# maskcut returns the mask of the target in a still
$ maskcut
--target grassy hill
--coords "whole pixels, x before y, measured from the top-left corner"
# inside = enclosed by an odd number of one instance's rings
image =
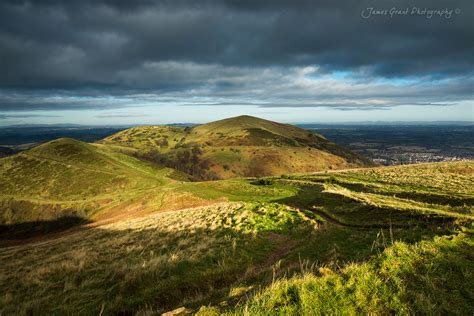
[[[140,158],[157,162],[185,172],[198,179],[225,179],[235,177],[278,175],[287,173],[304,172],[365,166],[370,166],[371,162],[364,158],[327,140],[323,137],[310,131],[286,124],[282,124],[249,116],[239,116],[189,128],[162,126],[146,126],[129,129],[105,138],[100,143],[110,145],[117,150],[126,150]]]
[[[93,150],[99,155],[97,165],[112,157],[139,167],[134,173],[148,177],[152,188],[134,193],[138,203],[133,207],[147,209],[139,217],[133,209],[119,207],[122,213],[135,215],[102,225],[74,230],[47,240],[0,249],[0,313],[5,314],[157,314],[178,308],[209,315],[220,313],[252,315],[277,312],[297,315],[316,313],[322,309],[330,313],[395,313],[470,314],[473,309],[473,272],[474,168],[474,162],[442,163],[279,176],[256,179],[233,179],[205,182],[174,181],[162,176],[166,169],[156,169],[128,156],[118,154],[106,146],[85,144],[85,148]],[[193,206],[192,200],[214,205],[183,210],[183,205]],[[166,209],[159,205],[174,206],[180,210]]]
[[[0,160],[0,224],[14,224],[24,222],[28,222],[52,220],[67,216],[72,216],[86,219],[114,204],[129,200],[147,191],[174,181],[172,178],[180,175],[176,171],[150,164],[129,156],[112,151],[103,146],[89,144],[71,139],[59,139],[41,145],[27,151]]]

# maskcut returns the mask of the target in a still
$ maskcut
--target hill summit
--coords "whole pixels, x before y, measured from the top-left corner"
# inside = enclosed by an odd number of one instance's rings
[[[142,126],[125,130],[105,138],[100,143],[114,146],[118,149],[127,150],[133,149],[133,154],[140,158],[157,162],[184,172],[199,180],[222,179],[237,177],[279,175],[287,173],[308,172],[336,169],[370,166],[370,161],[354,153],[331,142],[322,136],[311,131],[287,124],[279,123],[247,115],[243,115],[192,127],[156,126]]]

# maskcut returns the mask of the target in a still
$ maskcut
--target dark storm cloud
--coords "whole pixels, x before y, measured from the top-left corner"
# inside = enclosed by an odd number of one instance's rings
[[[47,0],[41,1],[1,1],[0,9],[0,109],[7,110],[19,109],[99,108],[121,106],[95,100],[69,98],[70,94],[85,96],[95,93],[110,96],[150,93],[157,95],[175,93],[184,98],[193,94],[222,97],[254,96],[261,99],[273,91],[288,92],[287,98],[292,97],[290,83],[275,82],[271,77],[277,73],[282,78],[294,68],[314,65],[318,67],[317,76],[339,71],[351,72],[361,81],[377,78],[416,78],[429,81],[457,77],[459,81],[444,84],[439,90],[442,99],[453,100],[453,90],[459,85],[461,91],[456,98],[473,95],[464,88],[463,80],[472,83],[474,64],[474,2],[470,0],[433,0],[399,1],[383,0],[361,1],[179,1],[71,1]],[[435,16],[430,19],[418,15],[396,16],[373,16],[367,19],[361,18],[361,12],[371,7],[376,9],[411,8],[415,6],[420,8],[460,10],[449,18]],[[36,93],[62,95],[63,99],[49,99],[29,100],[22,96]],[[385,89],[374,93],[373,97],[390,97],[390,92]],[[303,89],[297,96],[301,98],[315,96]],[[255,77],[262,78],[265,86],[253,81]],[[13,98],[8,97],[12,91],[22,94]],[[349,98],[354,96],[350,89],[341,93],[350,93]],[[420,102],[429,102],[434,100],[416,100]]]
[[[55,117],[61,117],[59,116],[53,115],[49,115],[31,114],[0,114],[0,120],[14,119],[25,118],[33,118],[44,117],[48,118]]]

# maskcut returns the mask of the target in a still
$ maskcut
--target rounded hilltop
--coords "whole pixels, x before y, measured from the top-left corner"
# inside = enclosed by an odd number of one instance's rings
[[[191,127],[161,126],[141,126],[122,131],[104,139],[99,143],[116,146],[136,149],[136,155],[155,160],[161,163],[187,173],[200,180],[253,176],[278,175],[286,173],[309,172],[332,169],[351,168],[371,165],[370,161],[350,151],[331,142],[317,133],[288,124],[279,123],[247,115],[242,115]]]

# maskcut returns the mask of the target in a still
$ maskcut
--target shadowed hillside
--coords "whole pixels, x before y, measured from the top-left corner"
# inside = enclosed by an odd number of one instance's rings
[[[114,146],[116,150],[126,150],[122,147],[134,149],[130,153],[140,158],[157,162],[184,172],[198,179],[223,179],[235,177],[278,175],[286,173],[306,172],[367,166],[371,165],[370,161],[327,140],[323,137],[310,131],[286,124],[282,124],[249,116],[239,116],[189,128],[162,126],[146,126],[129,129],[105,138],[101,143]]]

